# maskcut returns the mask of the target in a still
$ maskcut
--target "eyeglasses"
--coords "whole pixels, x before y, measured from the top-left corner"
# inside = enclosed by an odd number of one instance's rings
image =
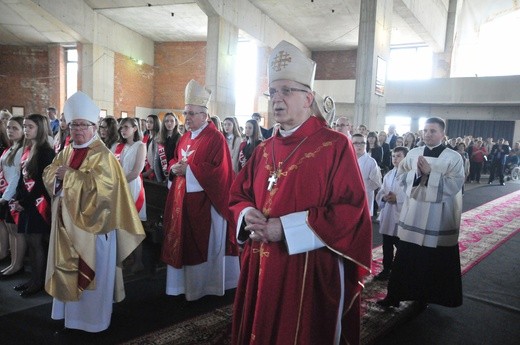
[[[366,142],[353,142],[353,145],[359,146],[366,145]]]
[[[201,112],[185,111],[182,114],[185,116],[194,116],[194,115],[203,113],[206,114],[205,112],[201,111]]]
[[[86,130],[88,127],[93,126],[94,126],[94,124],[88,123],[89,124],[81,123],[71,123],[67,126],[72,130]]]
[[[280,92],[283,97],[287,97],[291,95],[293,91],[294,92],[306,92],[306,93],[310,92],[309,90],[299,89],[297,88],[283,87],[279,90],[277,90],[273,88],[270,88],[268,92],[268,97],[272,99],[276,94],[276,93]]]
[[[99,128],[100,129],[106,129],[109,127],[107,126],[100,125]]]
[[[352,125],[348,124],[336,124],[336,127],[349,127]]]

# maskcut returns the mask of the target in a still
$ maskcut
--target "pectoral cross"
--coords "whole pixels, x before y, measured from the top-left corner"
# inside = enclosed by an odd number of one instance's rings
[[[181,158],[182,162],[187,162],[188,157],[195,151],[189,151],[191,145],[187,145],[187,146],[186,150],[182,149],[181,150],[182,160]]]
[[[272,175],[268,178],[269,185],[268,186],[267,190],[270,191],[272,190],[272,188],[276,183],[278,178],[277,175],[276,171],[273,171]]]

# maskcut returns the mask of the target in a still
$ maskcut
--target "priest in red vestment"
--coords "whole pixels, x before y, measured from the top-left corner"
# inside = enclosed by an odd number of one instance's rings
[[[165,233],[161,258],[167,265],[167,273],[166,294],[171,295],[185,294],[187,301],[196,300],[206,295],[224,295],[226,289],[236,288],[239,270],[236,242],[234,234],[234,223],[230,222],[232,218],[228,206],[229,191],[233,178],[233,170],[229,151],[226,140],[209,119],[207,106],[211,95],[210,91],[200,85],[192,79],[185,89],[185,122],[189,130],[180,139],[170,165],[170,175],[173,179],[166,202],[163,225]]]
[[[325,120],[315,112],[313,87],[315,62],[307,58],[295,46],[283,41],[273,51],[269,60],[269,86],[270,106],[279,128],[271,138],[263,142],[257,147],[248,163],[238,175],[231,189],[230,206],[237,223],[237,240],[244,246],[241,256],[241,273],[235,298],[232,333],[232,344],[355,344],[359,342],[360,323],[360,297],[363,276],[369,272],[371,256],[371,222],[362,180],[352,145],[347,137],[328,128]]]

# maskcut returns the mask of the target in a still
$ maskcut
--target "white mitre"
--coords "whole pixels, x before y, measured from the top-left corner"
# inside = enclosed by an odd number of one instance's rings
[[[205,107],[207,108],[211,97],[211,90],[205,88],[192,79],[187,85],[185,89],[185,105],[195,105]]]
[[[316,63],[304,55],[297,47],[290,43],[285,41],[282,41],[275,47],[270,56],[268,64],[269,78],[269,83],[278,80],[291,80],[307,86],[312,90],[315,76],[316,67]]]
[[[64,113],[65,120],[67,124],[74,120],[83,119],[95,124],[99,121],[100,109],[96,106],[89,96],[79,90],[66,100],[63,111]]]

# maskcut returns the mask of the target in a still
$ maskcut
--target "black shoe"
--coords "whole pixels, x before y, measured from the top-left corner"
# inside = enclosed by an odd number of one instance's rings
[[[380,300],[376,302],[376,304],[386,309],[391,308],[398,308],[400,304],[400,302],[399,301],[395,301],[387,296],[385,299]]]
[[[499,184],[502,186],[505,186],[505,183],[503,182]]]
[[[22,268],[15,272],[16,273],[6,274],[0,274],[0,280],[5,280],[14,278],[21,274],[25,273],[25,271],[23,267]]]
[[[492,183],[492,181],[490,181],[489,180],[488,185]]]
[[[42,291],[43,289],[43,287],[39,286],[41,287],[29,287],[20,293],[20,296],[24,298],[32,296]]]
[[[24,283],[22,284],[16,285],[14,288],[15,291],[23,291],[27,289],[28,289],[29,285],[28,283]]]
[[[390,275],[390,270],[385,270],[384,268],[384,270],[380,272],[377,276],[374,277],[374,280],[380,281],[384,281],[389,279]]]

